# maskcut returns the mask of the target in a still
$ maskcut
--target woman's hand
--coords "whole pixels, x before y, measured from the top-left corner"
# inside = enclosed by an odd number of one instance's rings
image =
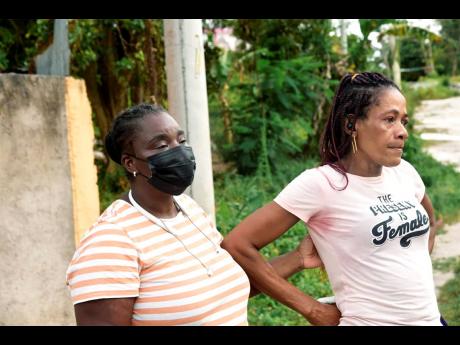
[[[312,314],[305,318],[313,325],[318,326],[335,326],[339,324],[341,316],[341,313],[334,302],[334,304],[323,304],[318,302],[319,305],[317,305]]]
[[[306,269],[315,268],[323,266],[323,262],[319,256],[315,246],[314,245],[310,235],[306,235],[300,243],[296,250],[300,257],[302,261],[302,267]]]

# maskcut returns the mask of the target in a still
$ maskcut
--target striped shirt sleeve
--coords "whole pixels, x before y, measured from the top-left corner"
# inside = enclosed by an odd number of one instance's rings
[[[106,222],[99,222],[83,238],[70,263],[66,274],[67,285],[70,291],[73,304],[99,299],[135,297],[139,296],[140,278],[139,254],[133,243],[124,230],[114,224]]]

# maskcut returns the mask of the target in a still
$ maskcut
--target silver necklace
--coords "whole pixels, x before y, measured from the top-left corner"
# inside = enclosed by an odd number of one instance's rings
[[[206,265],[203,261],[189,250],[185,244],[166,224],[161,218],[154,217],[154,216],[139,205],[134,199],[132,195],[132,191],[130,190],[128,195],[130,201],[135,208],[142,214],[150,220],[161,227],[164,230],[176,238],[182,245],[187,252],[200,262],[200,263],[205,269],[208,276],[211,277],[213,273],[212,269]],[[215,249],[217,254],[221,253],[218,248],[214,242],[198,227],[195,224],[184,210],[180,206],[174,199],[175,205],[187,218],[194,226],[202,234],[212,243]],[[157,219],[160,221],[162,225],[158,224]]]

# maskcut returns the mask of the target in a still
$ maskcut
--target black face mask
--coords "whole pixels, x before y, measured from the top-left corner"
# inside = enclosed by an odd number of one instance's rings
[[[140,160],[148,162],[151,173],[151,178],[139,173],[138,174],[148,179],[149,183],[158,189],[168,194],[179,195],[183,193],[187,187],[189,187],[193,181],[196,167],[195,158],[191,146],[182,146],[182,145],[151,156],[146,160],[133,156],[134,157]]]

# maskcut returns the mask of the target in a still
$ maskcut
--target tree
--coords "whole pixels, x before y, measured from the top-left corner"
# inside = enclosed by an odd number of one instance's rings
[[[403,71],[402,76],[403,79],[409,81],[416,81],[421,76],[426,74],[427,70],[425,66],[427,58],[424,50],[425,46],[423,40],[419,40],[411,37],[401,38],[401,46],[400,50],[401,66]]]
[[[456,19],[442,19],[437,21],[441,24],[441,30],[440,34],[444,39],[442,50],[446,52],[443,58],[444,62],[443,66],[450,65],[450,68],[443,68],[446,70],[450,70],[450,74],[453,76],[457,75],[458,64],[460,57],[460,20]]]
[[[226,52],[226,57],[211,49],[214,59],[208,63],[208,89],[217,90],[216,95],[224,92],[226,101],[216,99],[216,104],[220,104],[220,109],[210,107],[212,116],[217,116],[223,119],[225,130],[231,129],[233,144],[228,141],[220,146],[226,160],[236,162],[239,172],[247,174],[257,171],[262,175],[269,178],[275,161],[317,148],[324,116],[332,96],[331,88],[334,83],[330,81],[334,62],[338,61],[338,56],[331,52],[332,39],[329,34],[333,28],[329,20],[240,20],[228,21],[224,24],[233,29],[233,33],[241,42],[236,52]]]
[[[88,96],[92,107],[97,138],[103,139],[108,132],[111,122],[120,111],[133,104],[146,101],[166,105],[166,81],[164,65],[163,29],[161,20],[144,19],[82,20],[69,20],[69,40],[71,52],[70,75],[85,79]],[[53,20],[45,19],[32,19],[22,20],[0,19],[0,72],[35,73],[34,57],[41,53],[52,43],[53,33]],[[124,189],[127,183],[122,169],[117,169],[112,160],[97,160],[99,179],[105,181],[99,185],[105,191],[116,193]],[[97,150],[103,149],[100,140],[98,140]],[[103,208],[106,202],[102,200]],[[101,195],[109,195],[102,192]]]
[[[69,40],[71,51],[71,75],[85,79],[89,98],[102,138],[107,133],[110,124],[115,115],[130,104],[145,101],[151,101],[165,104],[166,91],[164,65],[164,55],[161,20],[74,20],[69,20]],[[41,53],[52,43],[53,33],[53,20],[21,20],[1,19],[0,24],[0,32],[3,38],[0,42],[0,72],[11,72],[35,73],[34,57]]]
[[[379,36],[379,40],[383,43],[385,43],[385,38],[391,53],[392,77],[394,82],[401,88],[400,52],[400,42],[402,38],[409,37],[415,38],[419,40],[425,40],[437,42],[440,40],[440,36],[428,30],[410,25],[405,21],[400,21],[381,28]],[[429,65],[431,66],[434,64],[430,60]],[[431,50],[431,45],[429,49]]]

